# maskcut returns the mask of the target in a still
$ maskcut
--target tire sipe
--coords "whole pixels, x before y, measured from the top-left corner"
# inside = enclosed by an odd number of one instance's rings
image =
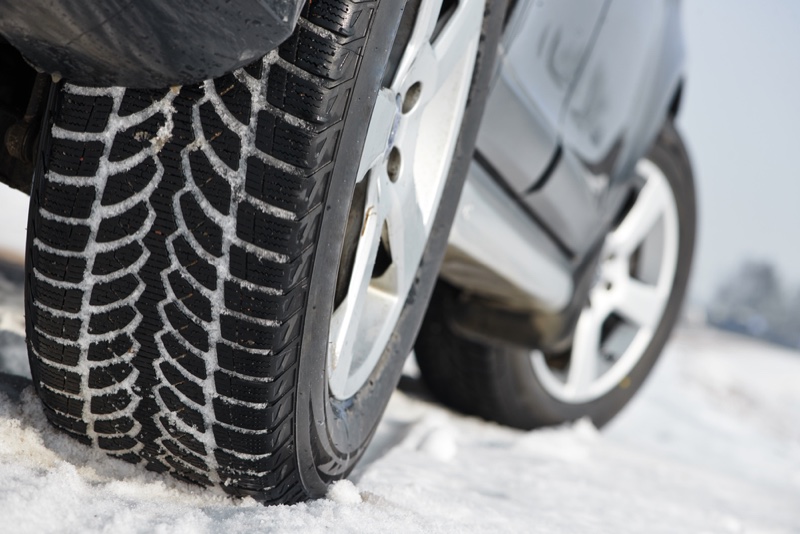
[[[552,360],[538,352],[506,346],[493,346],[475,342],[458,334],[449,322],[450,310],[459,303],[459,290],[442,282],[438,284],[415,346],[415,351],[423,379],[436,398],[454,409],[518,428],[529,429],[588,417],[599,427],[605,424],[624,407],[648,376],[664,346],[680,311],[692,260],[695,230],[695,200],[692,174],[687,154],[679,136],[672,123],[667,121],[646,159],[665,177],[675,201],[677,247],[671,273],[665,281],[664,305],[646,342],[622,374],[602,388],[583,394],[568,389],[554,378],[561,371],[568,377],[574,347],[566,355],[558,355]],[[604,376],[600,371],[594,385],[615,370],[612,364]],[[617,317],[605,330],[612,331],[621,320]],[[635,267],[625,267],[633,272]]]
[[[431,0],[405,5],[402,1],[315,0],[306,4],[293,36],[260,61],[206,83],[156,91],[59,85],[51,96],[50,121],[31,196],[27,250],[26,310],[29,354],[34,382],[49,420],[66,433],[113,456],[203,486],[218,486],[236,496],[251,496],[265,503],[290,503],[324,494],[329,483],[347,475],[361,456],[396,385],[431,293],[483,107],[504,10],[478,9],[466,83],[449,165],[442,182],[441,201],[416,262],[414,284],[405,290],[392,332],[356,389],[344,398],[330,394],[329,334],[338,282],[350,273],[348,220],[358,209],[356,179],[362,172],[373,110],[405,47],[414,37],[415,13],[430,13]]]

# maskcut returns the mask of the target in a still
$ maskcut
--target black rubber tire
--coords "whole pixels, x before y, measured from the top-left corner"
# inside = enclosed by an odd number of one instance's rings
[[[614,417],[629,401],[648,376],[664,346],[680,312],[692,262],[696,221],[694,184],[689,159],[679,134],[668,120],[648,156],[664,173],[672,187],[677,201],[679,226],[679,243],[678,262],[672,290],[665,312],[650,345],[626,379],[605,395],[590,402],[571,404],[556,399],[542,386],[533,370],[529,351],[509,346],[482,344],[463,337],[452,326],[448,318],[454,316],[454,307],[458,306],[459,290],[442,282],[438,284],[415,345],[415,352],[424,382],[436,398],[451,408],[510,426],[526,429],[559,424],[588,416],[596,426],[601,427]]]
[[[250,495],[265,503],[290,503],[324,494],[330,482],[348,475],[364,451],[396,385],[432,290],[482,112],[504,9],[487,10],[483,40],[456,155],[418,276],[390,343],[366,386],[343,402],[328,395],[326,369],[328,330],[345,227],[367,125],[403,11],[403,1],[314,0],[305,7],[293,36],[263,60],[208,83],[160,91],[62,86],[53,95],[50,130],[36,173],[29,218],[26,308],[29,352],[34,382],[49,420],[63,431],[116,457],[204,486],[219,485],[232,495]]]

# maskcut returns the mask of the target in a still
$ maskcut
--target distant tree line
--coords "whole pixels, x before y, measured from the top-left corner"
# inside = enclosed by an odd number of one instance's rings
[[[740,333],[789,347],[800,348],[800,288],[788,288],[783,285],[774,266],[769,262],[749,260],[743,263],[737,271],[720,285],[707,308],[708,323],[719,328]]]

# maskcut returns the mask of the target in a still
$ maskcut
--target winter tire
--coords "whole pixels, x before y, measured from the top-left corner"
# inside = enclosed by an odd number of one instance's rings
[[[218,485],[233,495],[250,495],[265,503],[289,503],[323,494],[331,481],[346,476],[364,451],[401,373],[432,289],[475,138],[504,11],[488,9],[483,0],[410,2],[406,11],[401,1],[314,0],[305,7],[293,36],[260,61],[215,80],[161,91],[60,85],[53,93],[49,129],[32,192],[28,241],[27,326],[32,375],[49,421],[75,438],[125,460],[204,486]]]
[[[588,416],[598,426],[604,425],[626,404],[641,385],[654,365],[678,316],[686,286],[693,252],[695,228],[695,203],[693,181],[687,154],[673,125],[668,121],[648,155],[636,167],[641,180],[636,195],[606,237],[594,283],[577,323],[571,348],[562,354],[550,354],[518,348],[480,343],[462,336],[449,320],[459,299],[459,291],[441,282],[438,286],[414,349],[423,378],[436,397],[453,408],[505,424],[526,429],[565,422]]]

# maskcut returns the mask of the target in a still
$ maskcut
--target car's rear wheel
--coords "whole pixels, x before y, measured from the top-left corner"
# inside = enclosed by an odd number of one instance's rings
[[[285,503],[323,494],[329,482],[347,475],[363,452],[397,381],[430,294],[465,167],[475,136],[503,12],[484,18],[484,0],[409,2],[376,1],[316,0],[305,7],[294,36],[262,60],[214,81],[159,91],[62,85],[57,93],[32,194],[28,243],[27,325],[32,375],[50,421],[76,438],[120,458],[205,486],[219,485],[232,494]]]
[[[599,426],[609,421],[628,401],[645,380],[662,350],[679,313],[690,269],[695,234],[695,198],[690,164],[680,138],[672,124],[668,121],[648,155],[637,166],[637,189],[615,226],[606,236],[592,288],[578,319],[570,348],[559,355],[476,342],[461,335],[451,322],[453,306],[458,306],[459,290],[443,284],[438,287],[415,347],[422,376],[436,396],[454,408],[514,426],[528,428],[560,423],[588,416]]]

